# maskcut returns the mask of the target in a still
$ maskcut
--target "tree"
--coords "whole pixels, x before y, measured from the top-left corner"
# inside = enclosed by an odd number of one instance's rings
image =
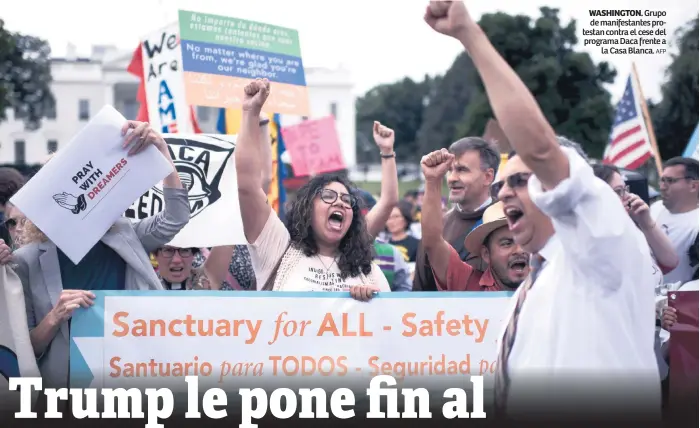
[[[497,13],[483,15],[479,23],[493,45],[524,82],[537,100],[545,116],[556,132],[580,143],[591,156],[601,157],[607,142],[614,114],[609,93],[602,84],[613,82],[616,72],[605,62],[595,64],[588,53],[578,52],[574,49],[578,41],[576,34],[576,23],[573,19],[563,26],[558,16],[558,9],[542,7],[541,16],[534,20],[526,16]],[[456,61],[453,67],[463,67],[458,74],[463,78],[471,79],[466,85],[471,89],[469,104],[465,104],[455,128],[455,132],[451,137],[453,141],[464,136],[482,135],[489,119],[494,117],[480,78],[465,61]]]
[[[698,95],[699,27],[699,20],[697,17],[676,31],[673,46],[677,51],[672,54],[672,62],[666,71],[666,80],[661,89],[662,98],[657,105],[651,104],[650,112],[659,149],[662,159],[668,159],[682,154],[693,132],[698,124],[698,112],[699,106]]]
[[[56,104],[50,89],[51,76],[50,63],[50,48],[47,42],[35,37],[11,32],[5,29],[4,22],[0,18],[0,122],[7,119],[6,113],[8,108],[15,109],[15,117],[24,120],[28,129],[35,129],[39,127],[41,121]]]
[[[435,87],[440,82],[440,77],[432,78],[426,75],[421,83],[408,78],[391,84],[380,85],[370,90],[356,102],[356,120],[360,142],[358,146],[358,160],[369,162],[379,158],[374,152],[374,145],[372,131],[372,125],[375,120],[395,130],[396,139],[395,150],[398,160],[413,161],[419,156],[416,135],[423,122],[424,105],[429,102],[435,91]]]
[[[432,151],[448,147],[454,140],[457,125],[461,122],[465,107],[468,105],[474,91],[473,83],[476,72],[470,58],[466,53],[461,53],[455,60],[451,67],[447,71],[437,86],[435,94],[425,108],[423,123],[417,134],[419,154],[426,154]]]

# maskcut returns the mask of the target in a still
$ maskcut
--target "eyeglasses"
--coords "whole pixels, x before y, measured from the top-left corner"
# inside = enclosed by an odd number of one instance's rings
[[[504,180],[499,181],[495,182],[491,185],[491,196],[493,200],[498,200],[498,195],[506,183],[507,183],[509,187],[513,189],[526,187],[529,179],[532,173],[528,172],[518,172],[520,173],[515,173],[509,176]]]
[[[630,191],[630,189],[629,185],[625,185],[624,187],[619,187],[613,188],[614,192],[621,198],[622,198],[627,195]]]
[[[26,218],[21,218],[17,219],[15,218],[9,218],[2,224],[9,230],[13,229],[19,225],[19,226],[23,226],[25,222]]]
[[[163,256],[167,258],[173,258],[176,252],[181,256],[179,257],[185,258],[193,256],[194,252],[192,248],[162,248],[160,251]]]
[[[687,176],[683,177],[661,177],[659,180],[661,184],[670,185],[671,185],[681,180],[687,179],[688,180],[696,180],[696,178],[690,176]]]
[[[358,199],[354,196],[346,193],[341,194],[331,189],[322,189],[319,193],[322,201],[330,205],[336,202],[339,196],[343,203],[355,207]]]

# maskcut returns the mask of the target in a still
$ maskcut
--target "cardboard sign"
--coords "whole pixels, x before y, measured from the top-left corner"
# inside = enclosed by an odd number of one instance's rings
[[[169,244],[178,247],[186,248],[191,247],[203,248],[228,245],[247,244],[243,231],[238,195],[237,178],[234,159],[236,135],[178,134],[163,134],[164,138],[168,144],[170,153],[183,185],[188,192],[188,199],[190,206],[190,221]],[[150,189],[131,205],[124,215],[128,218],[137,220],[156,215],[165,208],[161,183]]]
[[[20,191],[12,197],[11,203],[16,206],[60,249],[77,265],[82,259],[132,203],[148,189],[172,172],[172,167],[166,158],[154,147],[150,146],[137,155],[127,156],[128,148],[123,148],[124,138],[120,132],[127,120],[111,106],[105,106],[73,139],[67,146],[58,151]]]
[[[226,108],[241,108],[244,85],[257,78],[268,78],[271,83],[271,91],[265,107],[270,112],[303,116],[309,115],[309,103],[303,64],[301,57],[298,31],[290,29],[241,19],[181,10],[179,14],[180,33],[182,41],[182,56],[187,102],[192,105]]]
[[[172,24],[165,28],[157,31],[144,38],[141,43],[142,49],[144,83],[146,92],[149,121],[154,129],[160,133],[193,133],[194,129],[190,112],[190,108],[185,99],[185,89],[183,78],[181,51],[177,24]]]
[[[334,116],[319,119],[304,121],[296,125],[282,128],[282,134],[285,142],[286,148],[290,155],[293,169],[296,176],[309,176],[346,169],[341,150],[339,137],[336,129]]]

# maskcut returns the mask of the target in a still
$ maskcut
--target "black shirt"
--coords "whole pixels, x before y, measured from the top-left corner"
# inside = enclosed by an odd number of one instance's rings
[[[416,260],[417,252],[419,244],[419,240],[412,236],[408,235],[407,237],[401,240],[390,240],[389,243],[395,246],[402,254],[407,262],[414,263]]]

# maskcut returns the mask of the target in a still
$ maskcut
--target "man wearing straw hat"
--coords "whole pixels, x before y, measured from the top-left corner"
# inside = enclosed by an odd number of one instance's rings
[[[502,203],[494,204],[484,211],[482,224],[472,230],[465,239],[465,248],[472,254],[479,254],[489,268],[484,271],[476,269],[462,260],[457,252],[442,236],[441,188],[443,179],[455,156],[443,149],[431,153],[423,157],[421,164],[426,181],[421,224],[423,230],[422,243],[431,262],[433,272],[439,291],[508,291],[516,289],[529,273],[529,256],[514,242],[513,235],[509,230]]]

